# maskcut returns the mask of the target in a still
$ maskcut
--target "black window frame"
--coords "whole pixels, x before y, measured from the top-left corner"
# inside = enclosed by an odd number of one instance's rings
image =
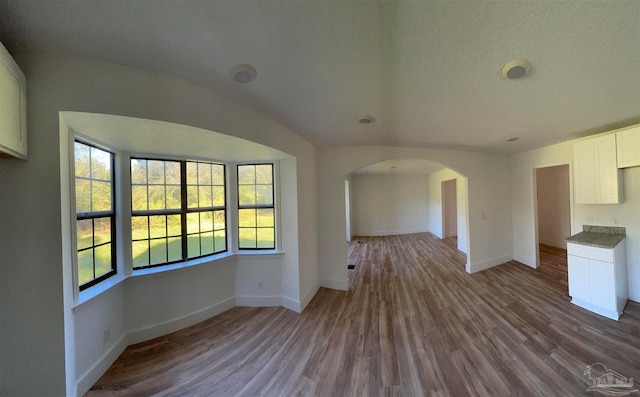
[[[236,183],[237,201],[237,209],[238,221],[237,225],[238,237],[237,242],[239,250],[262,251],[271,250],[275,250],[277,247],[276,201],[276,191],[275,168],[275,163],[264,162],[262,163],[244,163],[236,165],[236,171],[237,179]],[[245,166],[262,166],[267,165],[271,167],[271,178],[272,194],[271,205],[241,205],[240,202],[240,167]],[[257,247],[257,234],[256,237],[256,247],[241,247],[240,229],[249,228],[256,229],[256,234],[258,229],[257,222],[255,227],[240,227],[240,210],[243,209],[271,209],[273,212],[273,246],[269,247]],[[259,185],[254,182],[254,186]]]
[[[115,153],[111,151],[80,139],[75,138],[74,141],[73,159],[74,169],[74,198],[76,205],[76,222],[74,227],[76,244],[76,269],[78,277],[78,285],[79,291],[83,291],[117,274],[116,206],[116,190]],[[87,146],[91,149],[94,149],[109,153],[110,157],[111,187],[111,211],[99,211],[77,212],[77,198],[76,183],[79,178],[76,174],[75,145],[77,143]],[[99,247],[107,244],[111,244],[111,271],[95,278],[96,266],[95,250],[93,257],[93,279],[80,285],[79,274],[79,253],[90,249],[94,250]],[[78,250],[77,231],[78,221],[84,220],[92,220],[92,245]],[[95,242],[95,219],[109,218],[110,222],[110,241],[96,245]],[[89,156],[90,174],[91,176],[91,153]],[[95,180],[89,176],[88,181]],[[84,176],[79,179],[88,180]]]
[[[181,186],[180,198],[181,204],[179,209],[149,210],[133,210],[133,192],[131,196],[131,219],[133,223],[133,217],[147,216],[147,220],[151,216],[159,216],[180,215],[181,232],[179,236],[181,240],[181,258],[176,260],[139,266],[135,266],[132,256],[132,271],[141,270],[174,264],[225,253],[229,251],[228,236],[227,187],[227,168],[226,164],[213,161],[189,160],[181,160],[153,157],[130,156],[129,167],[130,176],[132,176],[132,160],[158,161],[180,163],[180,188]],[[224,183],[223,187],[224,205],[199,208],[189,208],[187,196],[187,163],[199,163],[217,165],[223,167],[223,177]],[[214,252],[196,256],[189,257],[188,248],[188,238],[192,233],[188,233],[187,224],[187,214],[191,213],[208,212],[223,211],[225,216],[225,222],[224,226],[225,236],[225,246],[223,250],[215,251],[215,231],[214,234]],[[149,241],[149,263],[151,260],[150,241],[154,239],[149,234],[147,239],[133,239],[133,234],[131,237],[131,244],[138,241]],[[132,178],[130,180],[130,188],[132,192],[134,184]],[[167,235],[163,238],[174,238]],[[169,254],[167,247],[167,260]]]

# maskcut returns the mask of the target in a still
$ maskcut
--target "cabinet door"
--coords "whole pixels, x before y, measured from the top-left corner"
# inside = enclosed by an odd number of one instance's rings
[[[620,171],[617,166],[616,136],[612,134],[594,139],[594,149],[596,156],[596,172],[595,176],[596,182],[596,203],[609,204],[615,204],[620,203],[622,198],[619,191],[622,181],[619,174]]]
[[[575,165],[574,169],[575,191],[575,199],[576,203],[585,204],[594,204],[596,201],[596,182],[595,178],[596,168],[596,161],[594,147],[594,140],[591,139],[575,143],[574,148],[574,157]]]
[[[620,168],[640,166],[640,126],[636,126],[636,127],[621,131],[616,133],[617,155],[617,166]]]
[[[3,45],[0,42],[0,152],[6,153],[13,157],[26,158],[27,151],[26,138],[26,80],[19,68]]]
[[[591,299],[590,294],[590,264],[588,259],[572,255],[568,255],[568,274],[569,294],[572,298],[589,303]]]
[[[590,274],[590,303],[598,307],[612,311],[617,311],[616,302],[616,293],[614,283],[614,269],[612,263],[603,262],[595,260],[589,260]]]

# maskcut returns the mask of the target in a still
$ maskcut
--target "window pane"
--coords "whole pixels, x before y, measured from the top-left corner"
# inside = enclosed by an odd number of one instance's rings
[[[225,218],[225,211],[221,210],[214,212],[214,229],[217,230],[223,229],[226,227]]]
[[[168,217],[167,215],[167,220],[168,236],[181,236],[182,233],[181,228],[181,216],[179,215],[169,215]]]
[[[166,216],[162,215],[158,216],[149,216],[150,234],[150,238],[166,237]]]
[[[98,179],[102,180],[111,181],[111,154],[105,151],[95,148],[91,148],[91,175],[92,179]]]
[[[112,204],[111,183],[107,182],[91,181],[92,189],[92,211],[110,211],[112,208]]]
[[[144,186],[139,186],[135,185],[137,186],[132,186],[132,211],[144,211],[148,210],[147,195],[147,187],[143,185]]]
[[[111,249],[111,244],[106,244],[95,248],[95,278],[99,277],[111,271],[112,270]]]
[[[202,163],[198,163],[198,184],[203,185],[211,185],[211,166],[210,164]]]
[[[272,185],[256,185],[256,201],[258,205],[273,205],[273,190]]]
[[[178,261],[182,259],[182,241],[181,237],[168,238],[168,261],[173,262]]]
[[[197,175],[197,163],[191,162],[187,162],[186,166],[187,170],[186,175],[187,173],[187,184],[190,185],[196,185],[198,180]]]
[[[274,232],[274,228],[257,228],[257,248],[274,248],[275,246]]]
[[[90,178],[90,164],[89,160],[90,152],[90,147],[84,144],[75,141],[74,146],[74,159],[75,173],[76,177],[81,177]]]
[[[225,230],[214,231],[214,243],[216,252],[226,251],[226,234]]]
[[[255,227],[256,225],[256,210],[254,209],[240,209],[239,212],[239,227]]]
[[[79,250],[93,246],[93,224],[91,219],[87,219],[85,220],[78,220],[76,224],[77,240],[77,249]]]
[[[213,189],[213,206],[221,207],[225,205],[225,193],[224,186],[214,186]]]
[[[180,173],[180,162],[166,162],[165,166],[166,168],[165,172],[166,174],[166,183],[174,185],[180,185],[181,176]]]
[[[136,216],[132,218],[132,240],[149,239],[148,226],[148,218],[145,216]]]
[[[256,228],[239,228],[239,248],[256,248]]]
[[[271,208],[267,209],[258,209],[257,212],[257,226],[262,227],[273,227],[274,225],[274,210]]]
[[[85,213],[91,211],[91,190],[90,181],[84,180],[76,179],[76,213]]]
[[[187,204],[188,208],[197,208],[198,204],[198,187],[196,186],[187,186]]]
[[[151,239],[150,264],[158,264],[167,262],[167,252],[166,239],[157,239],[152,241]]]
[[[94,221],[94,244],[99,245],[111,241],[111,218],[95,218]]]
[[[156,184],[160,185],[165,183],[164,172],[164,161],[149,160],[147,161],[148,173],[148,184]]]
[[[166,208],[165,203],[165,186],[154,186],[150,185],[148,188],[149,192],[149,210],[155,210],[164,209]]]
[[[200,208],[207,207],[211,207],[212,205],[212,197],[211,186],[200,186],[199,189],[199,206]]]
[[[256,168],[256,184],[267,184],[271,185],[272,183],[272,165],[268,164],[269,165],[257,165]]]
[[[213,213],[209,211],[205,212],[201,212],[200,215],[200,231],[203,232],[208,231],[212,231],[213,229]]]
[[[149,258],[148,239],[143,241],[132,242],[133,264],[133,268],[140,267],[149,265]]]
[[[195,234],[193,235],[189,235],[188,238],[187,245],[188,257],[190,258],[200,256],[200,241],[199,234]]]
[[[224,185],[225,183],[224,167],[223,165],[219,165],[213,164],[212,167],[212,184],[215,185]]]
[[[213,232],[207,232],[201,234],[201,255],[203,255],[212,254],[214,251]]]
[[[238,167],[238,183],[241,185],[250,185],[255,184],[255,165],[242,165]]]
[[[93,270],[93,249],[88,249],[78,253],[78,284],[82,285],[94,279]]]
[[[131,159],[131,184],[147,184],[147,173],[146,160],[136,159]]]
[[[166,203],[167,209],[181,209],[181,187],[178,185],[167,185],[166,190]]]
[[[239,201],[239,205],[243,206],[246,205],[256,205],[255,196],[255,185],[248,185],[246,186],[239,186],[238,189]]]
[[[187,216],[187,233],[190,234],[199,232],[200,228],[199,221],[199,214],[197,213],[188,213]]]

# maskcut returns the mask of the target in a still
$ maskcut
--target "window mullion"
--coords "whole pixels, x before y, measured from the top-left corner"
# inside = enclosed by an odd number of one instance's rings
[[[187,260],[188,256],[188,252],[187,251],[188,247],[187,220],[187,178],[186,161],[181,161],[180,164],[181,197],[181,235],[182,257],[183,261]]]

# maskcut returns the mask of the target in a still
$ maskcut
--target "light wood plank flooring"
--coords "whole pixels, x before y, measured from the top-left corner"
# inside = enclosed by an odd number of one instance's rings
[[[630,301],[620,322],[607,319],[572,305],[567,293],[566,252],[541,246],[541,267],[535,270],[514,261],[471,275],[464,273],[464,254],[428,233],[400,236],[355,238],[349,247],[349,262],[357,265],[350,273],[350,291],[344,292],[321,288],[304,312],[297,314],[283,308],[235,308],[204,322],[169,335],[129,347],[89,392],[89,396],[236,396],[469,396],[574,396],[595,394],[585,392],[592,382],[584,375],[587,365],[599,362],[628,377],[640,380],[640,305]]]

